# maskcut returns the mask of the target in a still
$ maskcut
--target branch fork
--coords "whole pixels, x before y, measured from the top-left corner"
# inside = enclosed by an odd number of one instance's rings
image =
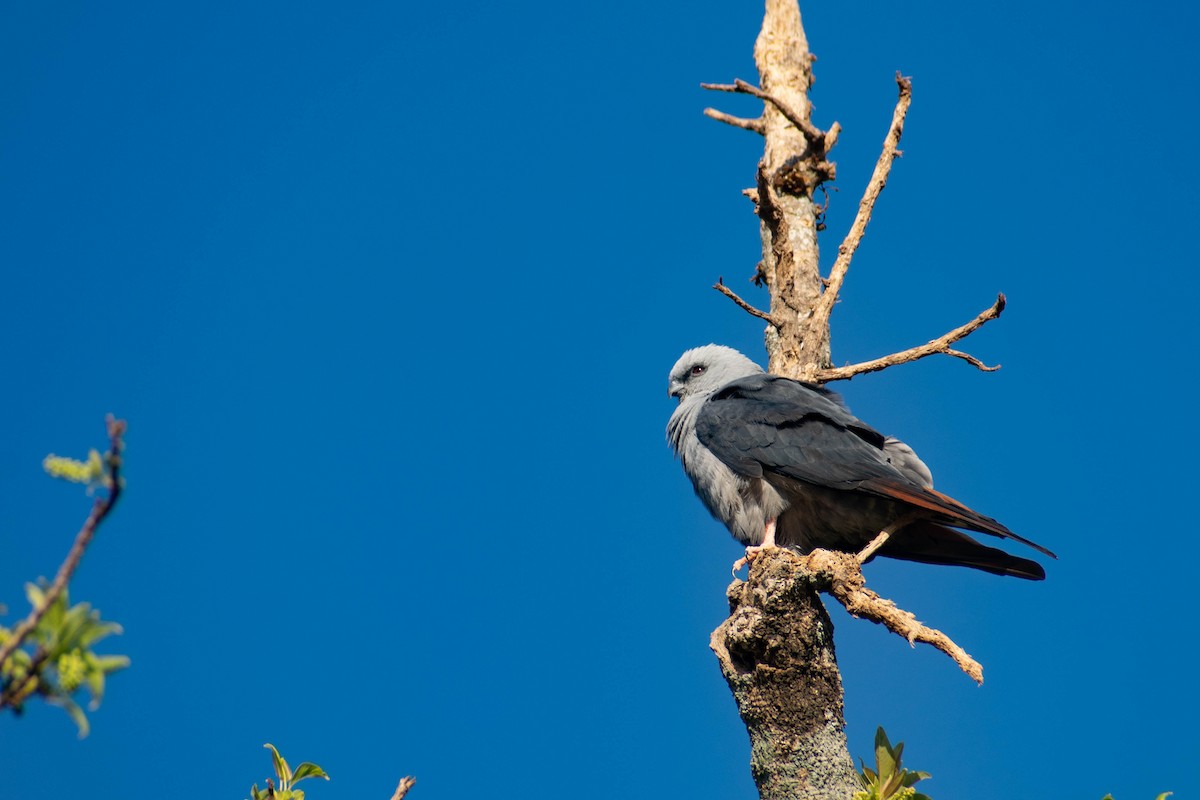
[[[823,156],[833,148],[841,131],[841,125],[835,121],[827,131],[822,131],[781,99],[741,79],[735,79],[733,84],[700,83],[705,90],[747,94],[772,105],[790,122],[803,133],[811,148]],[[733,117],[711,108],[705,108],[705,116],[764,134],[764,124],[761,118],[750,120]]]
[[[948,655],[962,671],[979,684],[983,683],[983,667],[948,636],[940,631],[923,625],[913,614],[898,607],[893,601],[885,599],[866,587],[858,554],[850,554],[818,549],[800,559],[804,560],[803,566],[817,576],[820,590],[835,598],[851,615],[880,624],[906,639],[911,645],[919,641],[930,645]]]
[[[1001,292],[993,305],[979,313],[974,319],[925,344],[869,361],[842,367],[821,369],[816,374],[816,380],[821,383],[837,380],[847,380],[857,375],[882,370],[889,367],[911,362],[938,353],[964,360],[982,371],[991,372],[1000,369],[1000,365],[989,366],[969,354],[949,347],[964,338],[987,322],[998,318],[1006,306],[1006,297]]]
[[[701,87],[707,90],[743,94],[756,97],[775,110],[803,136],[804,146],[789,159],[782,163],[772,176],[772,184],[780,191],[797,195],[809,196],[823,183],[836,178],[836,164],[826,159],[836,142],[841,130],[841,125],[835,121],[826,132],[813,125],[806,114],[802,113],[781,97],[740,79],[735,79],[734,84],[702,83]],[[754,119],[737,117],[710,107],[703,110],[706,116],[729,125],[768,136],[769,126],[765,113]]]
[[[983,667],[948,636],[940,631],[924,625],[912,614],[867,588],[859,554],[817,549],[806,555],[802,555],[789,548],[772,548],[762,551],[752,562],[748,581],[735,580],[729,589],[732,604],[735,597],[742,598],[745,592],[755,592],[762,597],[769,597],[781,587],[780,575],[790,575],[795,581],[810,581],[814,589],[833,597],[853,616],[883,625],[913,645],[917,642],[929,644],[949,656],[962,671],[979,684],[983,682]],[[774,598],[770,602],[760,603],[764,613],[793,614],[786,599]],[[739,612],[735,606],[732,621]]]
[[[828,276],[816,275],[820,288],[808,314],[794,320],[792,325],[778,315],[757,309],[726,286],[720,278],[714,287],[751,315],[766,321],[783,336],[792,334],[789,328],[798,327],[801,342],[824,341],[824,351],[828,349],[829,320],[853,258],[867,229],[876,203],[887,183],[893,162],[902,155],[898,147],[912,96],[912,80],[897,73],[898,98],[880,155],[860,202],[854,221],[838,249],[838,254]],[[997,371],[1000,365],[990,366],[970,354],[951,347],[987,322],[999,317],[1007,302],[1001,293],[995,303],[968,323],[922,345],[865,362],[835,368],[831,365],[802,367],[799,377],[821,383],[849,378],[938,354],[961,359],[982,371]],[[835,122],[828,132],[821,131],[788,104],[773,94],[738,79],[732,84],[701,84],[705,89],[751,95],[771,104],[804,136],[809,145],[808,158],[817,155],[820,162],[836,141],[840,126]],[[772,188],[797,189],[792,183],[802,156],[790,159],[777,170],[773,181],[765,181],[760,164],[760,187],[753,192],[756,206],[760,205],[765,190],[768,206],[759,209],[760,215],[776,216]],[[706,109],[707,116],[766,134],[763,116],[753,120],[733,118],[711,109]],[[785,288],[772,293],[772,309],[782,305],[795,309],[807,306],[793,302]],[[828,200],[813,210],[819,216],[824,215]],[[766,273],[761,267],[756,274],[756,283],[762,283]]]

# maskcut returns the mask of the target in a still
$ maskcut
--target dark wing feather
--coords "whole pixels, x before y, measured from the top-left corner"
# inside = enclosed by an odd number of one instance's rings
[[[889,557],[932,564],[968,566],[998,575],[1006,575],[1033,580],[1044,580],[1045,570],[1036,562],[1008,554],[1001,550],[983,545],[962,532],[927,521],[920,521],[902,529],[882,546],[877,554]]]
[[[873,479],[879,483],[896,482],[915,490],[920,487],[889,464],[883,453],[884,436],[849,413],[830,391],[807,384],[768,375],[757,375],[730,383],[706,402],[697,415],[695,432],[703,445],[736,472],[747,477],[762,477],[765,470],[809,483],[836,489],[854,489]]]
[[[930,488],[918,486],[916,492],[905,486],[900,486],[891,482],[878,482],[871,480],[863,483],[861,488],[936,513],[946,522],[951,525],[1018,541],[1039,551],[1053,558],[1058,558],[1052,551],[1015,533],[996,520],[978,513],[950,497]]]
[[[732,470],[748,478],[773,474],[831,489],[866,492],[930,512],[939,522],[1022,542],[1050,556],[1054,553],[1016,534],[997,521],[977,513],[949,497],[926,487],[894,467],[883,452],[885,437],[851,414],[832,392],[813,385],[769,375],[758,375],[732,382],[707,401],[697,415],[696,433],[701,443]]]

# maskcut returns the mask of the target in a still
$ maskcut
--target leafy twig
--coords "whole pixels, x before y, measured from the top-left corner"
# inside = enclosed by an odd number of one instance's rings
[[[68,555],[59,569],[54,581],[46,591],[43,602],[35,606],[27,617],[20,622],[12,632],[9,638],[0,648],[0,664],[5,663],[33,631],[46,613],[66,588],[99,526],[112,510],[121,494],[122,483],[120,475],[121,458],[126,422],[109,415],[106,421],[110,444],[105,460],[108,468],[109,484],[103,497],[97,498],[87,519],[78,533]],[[17,694],[6,690],[5,697]],[[0,698],[0,708],[4,707],[4,698]]]

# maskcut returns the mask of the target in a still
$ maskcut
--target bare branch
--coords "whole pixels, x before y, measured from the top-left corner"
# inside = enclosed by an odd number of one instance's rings
[[[867,562],[879,548],[883,546],[894,532],[914,521],[916,515],[908,514],[898,518],[883,530],[862,550],[856,556],[859,564],[863,564]]]
[[[411,776],[406,776],[400,780],[391,800],[403,800],[403,799],[416,782],[415,778]]]
[[[912,643],[919,641],[929,644],[948,655],[966,674],[978,683],[983,683],[983,667],[947,636],[938,630],[927,627],[918,621],[914,615],[897,607],[892,601],[884,599],[866,587],[858,555],[818,549],[803,557],[808,568],[819,575],[824,582],[821,589],[835,598],[854,616],[881,624]]]
[[[723,277],[719,277],[718,282],[712,287],[729,298],[745,311],[754,316],[765,320],[778,328],[778,324],[771,315],[756,308],[741,298],[723,283]]]
[[[994,304],[969,322],[924,345],[873,360],[843,367],[821,369],[817,373],[815,379],[820,382],[849,379],[857,375],[881,370],[893,366],[914,361],[935,354],[944,354],[963,359],[984,371],[994,371],[1000,369],[999,365],[989,367],[974,357],[960,351],[951,349],[950,345],[964,338],[987,322],[999,317],[1006,305],[1006,297],[1001,293]]]
[[[750,119],[733,116],[712,108],[705,108],[703,113],[710,118],[730,125],[736,127],[752,131],[762,135],[765,133],[765,128],[761,118]]]
[[[968,362],[982,371],[991,372],[999,370],[1001,365],[988,366],[978,359],[965,352],[952,349],[946,349],[943,354],[959,358]]]
[[[54,581],[45,593],[43,602],[14,628],[10,637],[0,648],[0,664],[4,663],[36,628],[40,621],[67,587],[85,552],[100,525],[115,505],[121,493],[120,465],[126,423],[109,415],[107,419],[107,428],[110,441],[110,447],[105,457],[111,482],[105,497],[97,498],[88,517],[77,535],[68,555],[59,569]],[[28,679],[36,673],[36,668],[39,664],[36,658],[21,686],[9,686],[0,700],[0,707],[4,706],[20,693]]]
[[[910,80],[897,73],[896,78],[899,95],[890,126],[884,142],[882,151],[860,203],[858,211],[849,231],[839,248],[838,255],[830,272],[827,287],[813,309],[813,325],[827,328],[829,318],[852,259],[861,241],[871,217],[875,203],[886,185],[892,164],[899,153],[897,148],[902,135],[904,122],[911,100],[912,85]]]
[[[831,149],[841,127],[836,121],[831,129],[832,137],[815,126],[801,114],[798,113],[782,100],[767,92],[740,79],[735,79],[734,85],[701,83],[702,88],[715,91],[748,94],[771,104],[790,122],[803,133],[812,146],[824,153]]]
[[[836,120],[824,135],[824,144],[826,152],[832,149],[836,143],[842,129],[840,124]]]

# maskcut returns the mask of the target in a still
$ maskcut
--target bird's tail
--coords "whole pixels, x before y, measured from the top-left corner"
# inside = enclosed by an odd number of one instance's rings
[[[879,555],[900,559],[932,564],[965,566],[1000,575],[1007,575],[1032,580],[1042,580],[1046,577],[1043,567],[1034,561],[1014,556],[1004,551],[981,544],[966,534],[951,528],[927,521],[918,521],[903,528],[891,537],[878,551]]]
[[[978,513],[958,501],[927,486],[906,485],[892,480],[873,478],[860,482],[860,488],[918,508],[937,513],[948,524],[995,536],[1016,540],[1035,549],[1052,558],[1058,558],[1052,551],[1013,532],[996,520]]]

